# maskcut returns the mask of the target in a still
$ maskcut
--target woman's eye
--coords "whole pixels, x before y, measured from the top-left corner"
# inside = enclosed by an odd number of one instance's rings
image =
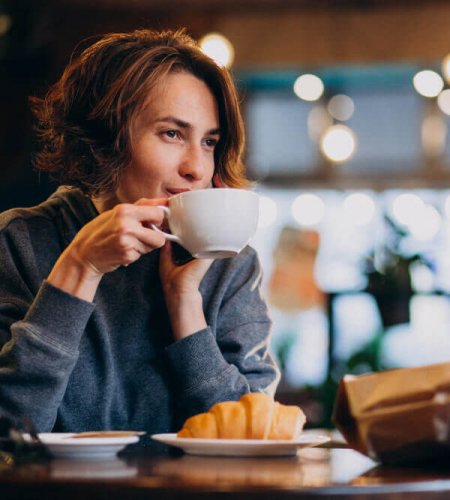
[[[208,138],[204,140],[206,147],[214,149],[216,146],[218,142],[218,139],[212,138]]]
[[[168,130],[164,132],[164,136],[165,135],[170,138],[173,139],[177,138],[178,136],[179,135],[177,130]]]

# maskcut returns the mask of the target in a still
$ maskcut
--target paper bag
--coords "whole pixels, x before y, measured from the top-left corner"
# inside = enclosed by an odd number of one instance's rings
[[[332,417],[336,426],[351,447],[378,461],[385,463],[415,463],[446,459],[450,460],[450,362],[420,367],[398,369],[358,376],[345,376],[340,383]]]

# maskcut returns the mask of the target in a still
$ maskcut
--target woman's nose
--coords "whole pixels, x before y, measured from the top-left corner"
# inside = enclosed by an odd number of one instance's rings
[[[187,149],[181,163],[180,168],[180,173],[183,177],[187,177],[193,180],[200,180],[204,177],[206,170],[206,160],[203,153],[201,146],[191,145]]]

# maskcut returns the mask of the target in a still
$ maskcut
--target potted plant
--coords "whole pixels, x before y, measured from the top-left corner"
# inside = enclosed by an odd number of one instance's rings
[[[367,258],[365,268],[367,279],[366,291],[372,294],[378,306],[383,325],[386,328],[395,325],[409,322],[409,305],[413,290],[411,279],[411,264],[416,261],[426,262],[419,253],[408,254],[402,248],[402,243],[408,234],[404,229],[396,224],[389,216],[385,215],[386,237],[382,247],[377,249]]]

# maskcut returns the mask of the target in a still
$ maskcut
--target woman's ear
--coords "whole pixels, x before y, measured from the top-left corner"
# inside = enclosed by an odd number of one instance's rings
[[[219,188],[223,188],[226,187],[226,186],[220,178],[219,174],[217,173],[213,176],[212,183],[213,187]]]

